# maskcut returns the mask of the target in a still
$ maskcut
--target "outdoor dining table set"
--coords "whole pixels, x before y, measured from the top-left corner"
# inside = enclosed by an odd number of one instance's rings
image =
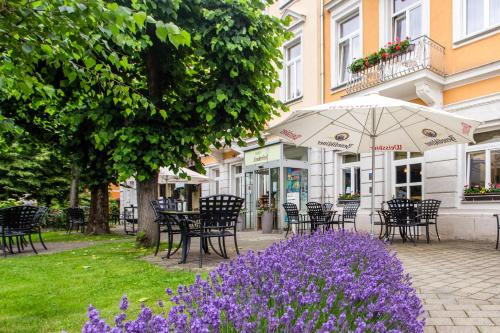
[[[377,210],[379,221],[375,224],[380,226],[379,238],[389,240],[393,240],[396,233],[400,235],[404,243],[411,240],[414,244],[419,235],[419,228],[425,228],[426,242],[430,242],[429,226],[434,225],[438,239],[439,239],[437,224],[438,213],[441,201],[432,199],[418,201],[402,198],[398,198],[384,202],[381,209]],[[282,204],[287,214],[287,222],[288,226],[286,236],[293,225],[296,229],[297,233],[302,234],[306,231],[312,232],[327,230],[336,226],[340,229],[344,229],[346,223],[352,223],[356,231],[356,222],[357,212],[359,208],[359,202],[350,202],[344,205],[343,209],[340,213],[333,209],[333,204],[329,203],[324,203],[310,202],[306,204],[307,210],[307,214],[300,214],[296,205],[292,203],[288,203]]]
[[[335,226],[339,229],[344,229],[346,223],[352,223],[356,230],[356,219],[359,206],[359,202],[352,202],[345,205],[344,208],[339,215],[337,210],[333,210],[333,203],[327,203],[309,202],[306,204],[307,210],[307,214],[300,214],[296,204],[288,202],[283,204],[283,207],[286,213],[286,220],[288,227],[285,236],[286,238],[290,230],[293,226],[295,228],[297,233],[302,235],[307,231],[312,232],[329,230]]]
[[[198,238],[200,243],[199,252],[199,267],[202,268],[203,258],[203,254],[210,254],[210,249],[218,255],[224,258],[228,258],[228,254],[226,246],[226,238],[233,238],[237,255],[239,252],[236,235],[236,228],[238,217],[244,201],[242,198],[231,195],[215,195],[201,198],[199,211],[184,211],[170,210],[160,201],[152,201],[151,205],[154,211],[156,217],[155,221],[157,226],[159,235],[162,233],[167,233],[167,254],[163,258],[169,258],[181,249],[181,259],[179,263],[186,263],[189,252],[191,242],[193,238]],[[158,253],[160,245],[160,237],[158,237],[155,255]],[[178,244],[174,244],[174,236],[180,235],[180,240]]]
[[[38,253],[34,246],[32,239],[32,235],[37,234],[42,245],[46,250],[47,248],[43,241],[41,233],[41,224],[48,211],[48,207],[40,207],[24,205],[22,206],[17,206],[4,208],[0,209],[0,245],[2,249],[3,256],[7,256],[7,252],[14,253],[14,242],[18,252],[22,252],[29,243],[35,254]]]

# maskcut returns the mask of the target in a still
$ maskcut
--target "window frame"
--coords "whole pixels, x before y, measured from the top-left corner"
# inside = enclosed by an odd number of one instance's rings
[[[398,12],[395,12],[394,7],[394,0],[389,0],[390,2],[391,24],[390,22],[391,28],[391,34],[392,40],[396,40],[395,19],[404,14],[405,20],[406,20],[405,25],[406,36],[399,37],[401,40],[409,36],[412,40],[416,38],[421,37],[424,33],[424,5],[423,0],[418,0],[418,2],[403,9]],[[411,11],[420,6],[421,8],[422,21],[421,32],[420,36],[413,36],[409,35],[410,31],[410,21],[409,19]]]
[[[343,157],[349,154],[339,154],[339,158],[340,182],[339,187],[341,190],[339,194],[345,194],[345,187],[344,170],[350,170],[351,176],[351,181],[352,185],[350,194],[361,194],[361,185],[362,183],[360,178],[359,188],[357,188],[355,177],[355,169],[358,169],[358,174],[361,179],[361,158],[360,154],[355,154],[359,157],[358,161],[346,163],[343,162]]]
[[[331,47],[333,47],[330,57],[330,63],[332,64],[330,72],[330,90],[342,89],[348,83],[348,78],[343,82],[341,82],[340,69],[340,43],[339,39],[340,35],[340,24],[356,15],[359,15],[359,24],[358,29],[360,58],[363,54],[363,10],[361,1],[346,1],[336,9],[330,11],[330,17]],[[352,49],[352,43],[349,47]],[[349,65],[350,61],[346,64]]]
[[[453,44],[455,47],[459,47],[469,43],[489,36],[500,32],[500,22],[496,24],[491,25],[489,21],[490,21],[489,9],[490,5],[490,0],[475,0],[478,1],[483,1],[483,8],[484,12],[483,27],[477,31],[467,34],[467,0],[453,0]]]
[[[407,156],[405,159],[396,160],[394,151],[391,155],[392,160],[391,167],[392,182],[391,187],[391,191],[393,198],[396,198],[396,188],[401,187],[406,187],[409,200],[411,195],[410,188],[412,186],[421,186],[422,200],[426,199],[425,198],[424,165],[424,156],[412,157],[410,152],[406,152]],[[411,177],[410,166],[410,165],[414,164],[421,164],[421,182],[411,182],[410,175]],[[396,168],[399,166],[406,166],[408,171],[406,175],[407,178],[405,183],[396,184]]]
[[[383,22],[379,26],[379,46],[384,47],[388,42],[392,42],[394,34],[393,31],[393,0],[379,0],[379,22]],[[422,7],[421,11],[422,19],[421,36],[428,36],[430,32],[430,0],[419,0]],[[413,35],[409,37],[413,39]]]
[[[294,38],[283,45],[283,76],[284,96],[283,101],[286,103],[297,100],[303,97],[303,87],[304,89],[303,80],[303,50],[302,35],[300,34]],[[294,64],[296,68],[295,73],[296,86],[300,89],[300,94],[296,96],[289,97],[289,91],[288,70],[288,66]],[[288,60],[288,50],[297,45],[300,45],[300,56],[296,57],[291,60]],[[301,72],[302,80],[300,87],[298,87],[297,80],[299,70]],[[300,62],[300,66],[297,66],[297,62]]]
[[[487,143],[467,146],[465,150],[466,155],[465,162],[466,160],[465,171],[465,186],[470,186],[470,153],[484,151],[485,153],[485,165],[487,166],[485,169],[485,181],[484,187],[489,189],[491,184],[491,151],[500,151],[500,142],[493,142],[491,143]]]
[[[344,70],[342,67],[343,54],[341,54],[341,45],[347,43],[349,52],[348,53],[353,60],[356,57],[360,57],[361,54],[355,56],[353,53],[353,39],[357,37],[361,44],[361,28],[361,19],[360,15],[358,10],[358,12],[354,12],[340,20],[337,21],[337,42],[336,46],[338,55],[337,69],[338,85],[341,85],[347,83],[349,79],[348,74],[346,78],[342,79],[342,77]],[[343,37],[341,35],[341,25],[352,19],[357,16],[358,18],[358,26],[356,30],[347,35]],[[349,64],[349,61],[346,59],[346,68]],[[359,50],[361,51],[363,45],[359,45]]]
[[[241,192],[239,196],[243,198],[244,190],[244,171],[243,164],[241,163],[235,163],[230,165],[231,181],[231,193],[234,195],[238,196],[237,192],[236,181],[237,178],[240,179],[240,190]],[[241,167],[241,173],[236,173],[235,170],[236,167]]]
[[[221,194],[220,191],[220,184],[221,176],[220,167],[214,167],[210,169],[210,173],[211,177],[209,178],[213,179],[213,184],[210,185],[212,185],[210,188],[211,195],[216,195]],[[216,176],[216,172],[218,172],[218,176]]]

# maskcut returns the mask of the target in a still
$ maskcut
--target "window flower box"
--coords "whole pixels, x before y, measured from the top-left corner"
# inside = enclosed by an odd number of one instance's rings
[[[340,194],[337,203],[339,205],[344,205],[351,202],[360,202],[360,198],[359,194]]]
[[[463,200],[466,201],[478,202],[493,201],[500,201],[500,184],[490,184],[490,188],[480,187],[471,187],[465,186],[464,191]]]
[[[408,52],[412,52],[415,48],[415,44],[411,43],[410,38],[408,37],[401,41],[397,39],[396,41],[390,42],[387,44],[377,52],[375,52],[364,58],[355,59],[349,66],[350,72],[354,74],[362,71],[365,69],[372,67],[380,63],[391,59]]]

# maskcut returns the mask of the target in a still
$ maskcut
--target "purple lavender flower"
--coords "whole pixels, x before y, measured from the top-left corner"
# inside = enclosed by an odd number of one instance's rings
[[[126,311],[128,308],[128,299],[126,295],[123,295],[120,303],[120,310],[122,311]]]
[[[173,305],[167,313],[155,314],[143,305],[137,319],[125,322],[126,318],[124,313],[116,317],[115,327],[111,328],[100,319],[98,311],[90,306],[88,313],[89,320],[81,331],[95,333],[122,332],[152,333],[169,332],[254,332],[258,331],[275,332],[398,332],[423,333],[422,305],[411,285],[411,280],[394,254],[388,251],[384,243],[367,235],[347,232],[327,232],[289,239],[273,245],[261,252],[250,252],[228,263],[223,263],[204,280],[198,275],[193,285],[177,287],[177,293],[166,290]],[[127,307],[128,301],[124,295],[120,307],[123,312]]]

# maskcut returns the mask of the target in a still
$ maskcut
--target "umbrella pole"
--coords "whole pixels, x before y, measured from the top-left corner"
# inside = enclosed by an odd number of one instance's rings
[[[374,234],[374,227],[375,205],[375,147],[376,135],[375,137],[376,127],[375,123],[376,121],[375,108],[373,108],[372,111],[372,130],[371,141],[372,147],[371,151],[372,173],[372,183],[371,200],[370,229],[370,234],[373,238]]]

